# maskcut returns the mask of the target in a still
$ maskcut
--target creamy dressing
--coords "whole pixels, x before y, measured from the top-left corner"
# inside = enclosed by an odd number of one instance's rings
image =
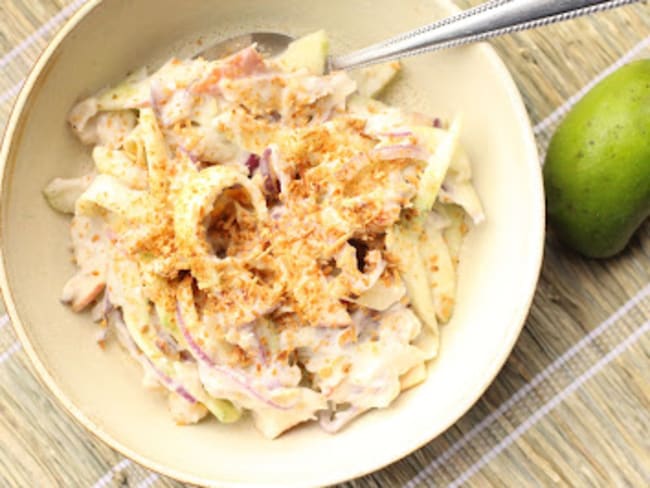
[[[143,367],[146,385],[167,391],[171,415],[179,424],[195,423],[210,412],[223,422],[237,421],[243,411],[250,411],[258,429],[270,439],[303,421],[316,420],[331,433],[369,409],[387,407],[403,390],[426,378],[425,364],[438,350],[438,323],[448,321],[454,308],[458,246],[466,229],[465,213],[478,223],[484,216],[472,184],[470,164],[457,142],[460,123],[456,120],[449,131],[434,127],[433,119],[387,106],[362,95],[376,92],[399,68],[395,63],[359,79],[361,87],[343,71],[323,75],[304,68],[288,69],[282,61],[264,59],[251,46],[221,61],[173,59],[151,76],[141,70],[119,85],[79,103],[70,114],[70,124],[81,141],[92,146],[95,172],[78,180],[54,180],[44,192],[54,208],[74,214],[70,233],[78,272],[66,285],[61,298],[77,312],[95,303],[94,315],[116,328],[121,344]]]

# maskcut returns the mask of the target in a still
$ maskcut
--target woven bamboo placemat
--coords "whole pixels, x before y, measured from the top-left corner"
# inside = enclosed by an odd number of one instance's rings
[[[526,327],[504,369],[479,402],[448,431],[412,455],[376,473],[345,485],[362,487],[383,486],[650,486],[650,339],[650,226],[647,221],[621,256],[605,261],[585,260],[557,244],[550,235],[547,240],[543,270]],[[95,439],[73,422],[37,381],[7,319],[0,313],[0,487],[116,487],[183,486],[131,463]],[[650,56],[650,7],[640,4],[492,42],[508,65],[522,93],[533,123],[541,153],[561,117],[586,90],[608,73],[631,59]],[[0,126],[4,126],[12,102],[34,60],[59,27],[82,4],[82,0],[0,0]],[[456,2],[462,7],[482,3],[475,0]]]

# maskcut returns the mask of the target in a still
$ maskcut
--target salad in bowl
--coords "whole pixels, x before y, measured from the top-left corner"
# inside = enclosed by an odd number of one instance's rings
[[[470,161],[458,141],[462,127],[460,116],[449,122],[384,104],[375,97],[401,68],[396,62],[352,72],[325,72],[328,40],[321,30],[296,41],[278,58],[265,58],[253,45],[220,60],[172,58],[153,74],[142,68],[120,83],[81,101],[70,111],[69,122],[77,138],[91,149],[92,171],[79,178],[52,180],[43,191],[53,209],[71,215],[70,234],[77,271],[65,284],[60,298],[77,313],[89,308],[100,329],[100,344],[114,336],[143,368],[145,386],[165,392],[174,421],[190,425],[211,414],[223,423],[235,422],[248,412],[262,435],[272,438],[305,421],[317,421],[325,431],[335,432],[367,410],[388,407],[402,391],[427,379],[427,362],[435,359],[440,346],[438,326],[448,322],[454,311],[459,253],[465,234],[485,217],[473,184]]]

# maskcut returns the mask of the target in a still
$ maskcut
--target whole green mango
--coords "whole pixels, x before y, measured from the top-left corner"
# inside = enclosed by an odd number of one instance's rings
[[[613,256],[624,248],[635,231],[650,214],[650,58],[629,64],[621,68],[596,85],[569,113],[555,132],[549,146],[543,171],[547,203],[548,221],[562,241],[585,256],[599,258]]]

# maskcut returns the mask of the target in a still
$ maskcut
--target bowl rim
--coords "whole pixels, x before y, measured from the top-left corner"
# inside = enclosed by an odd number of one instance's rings
[[[542,266],[545,236],[545,204],[540,160],[531,123],[520,92],[503,60],[491,46],[481,42],[477,47],[494,64],[511,101],[522,129],[526,156],[522,163],[528,166],[538,192],[532,202],[538,224],[535,230],[537,235],[532,244],[525,274],[529,277],[526,288],[532,290],[526,301],[522,302],[514,315],[517,326],[511,328],[504,341],[505,347],[476,383],[482,386],[462,399],[461,408],[448,419],[443,428],[432,436],[428,434],[393,454],[389,460],[360,468],[357,472],[334,475],[323,481],[327,484],[339,483],[377,471],[407,456],[439,436],[459,420],[480,399],[496,377],[509,357],[524,326],[534,297]],[[217,483],[221,486],[242,488],[260,485],[250,482],[225,482],[201,477],[158,463],[132,450],[113,437],[89,417],[68,398],[39,357],[18,314],[8,280],[4,244],[4,211],[0,215],[0,288],[8,316],[28,358],[37,373],[36,378],[56,399],[68,416],[96,438],[130,460],[156,473],[184,482],[203,486]],[[16,98],[6,124],[0,147],[0,205],[4,203],[8,161],[13,152],[14,145],[27,113],[25,109],[39,81],[61,44],[89,14],[102,4],[105,0],[87,0],[61,27],[35,61]],[[449,0],[436,0],[453,11],[461,10]],[[308,484],[293,485],[282,484],[269,486],[312,486]]]

